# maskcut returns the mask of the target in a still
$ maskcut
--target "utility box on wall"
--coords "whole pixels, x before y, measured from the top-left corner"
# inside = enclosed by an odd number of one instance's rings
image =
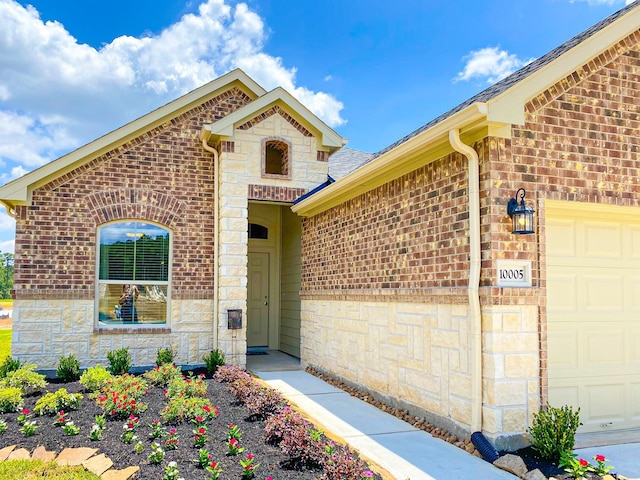
[[[242,328],[242,309],[231,309],[227,310],[228,316],[228,329],[234,330]]]

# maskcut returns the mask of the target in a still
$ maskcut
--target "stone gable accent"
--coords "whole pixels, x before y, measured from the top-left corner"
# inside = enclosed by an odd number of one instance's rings
[[[239,126],[238,129],[243,130],[247,130],[249,129],[273,115],[277,114],[281,116],[296,129],[306,137],[311,137],[314,135],[310,132],[279,106],[275,106],[268,110]]]

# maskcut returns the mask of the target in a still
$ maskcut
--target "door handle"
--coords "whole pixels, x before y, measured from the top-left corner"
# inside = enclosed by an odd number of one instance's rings
[[[267,297],[265,295],[265,299],[264,304],[265,306],[268,305]]]

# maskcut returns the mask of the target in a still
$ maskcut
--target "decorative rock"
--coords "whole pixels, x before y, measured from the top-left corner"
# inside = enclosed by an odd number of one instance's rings
[[[107,457],[103,454],[101,454],[90,458],[81,464],[83,467],[93,473],[99,476],[108,470],[113,466],[113,462]]]
[[[136,466],[132,466],[122,470],[109,470],[102,475],[101,478],[103,480],[129,480],[133,478],[138,472],[140,468]]]
[[[47,451],[44,446],[40,445],[32,452],[31,458],[35,460],[41,460],[45,462],[49,462],[55,459],[56,453],[53,451]]]
[[[3,461],[7,459],[11,453],[16,447],[16,445],[12,445],[14,446],[9,446],[5,447],[0,450],[0,461]]]
[[[81,447],[79,448],[65,448],[58,456],[55,461],[59,464],[64,466],[65,465],[78,466],[93,456],[97,453],[98,449],[94,449],[86,447]]]
[[[522,458],[516,455],[506,454],[494,462],[493,461],[493,465],[499,468],[509,472],[521,478],[526,474],[528,470]]]
[[[547,478],[539,469],[535,469],[526,473],[523,478],[523,480],[546,480]]]
[[[24,448],[18,448],[20,449],[13,450],[8,457],[7,460],[26,460],[31,459],[31,455],[30,455],[29,451]]]

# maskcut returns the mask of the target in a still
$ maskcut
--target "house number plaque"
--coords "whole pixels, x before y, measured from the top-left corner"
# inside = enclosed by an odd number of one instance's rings
[[[532,287],[531,274],[531,261],[521,260],[498,260],[497,265],[498,280],[497,285],[501,287]]]

